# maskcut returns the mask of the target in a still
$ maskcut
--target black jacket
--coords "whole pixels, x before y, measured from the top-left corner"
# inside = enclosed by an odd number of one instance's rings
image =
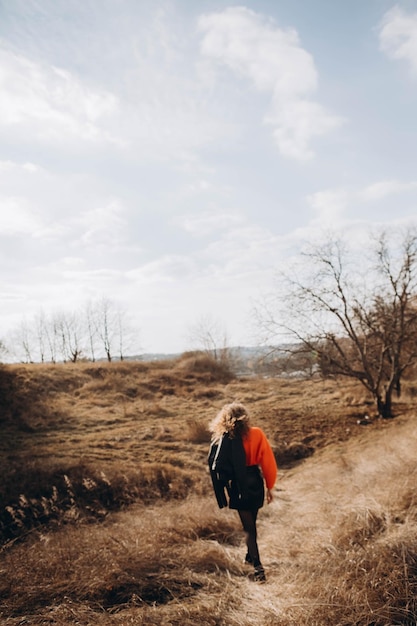
[[[246,456],[241,437],[230,438],[226,432],[218,443],[212,443],[209,451],[208,460],[209,468],[214,491],[219,507],[222,508],[227,506],[233,491],[233,501],[245,500],[247,493],[247,483]]]

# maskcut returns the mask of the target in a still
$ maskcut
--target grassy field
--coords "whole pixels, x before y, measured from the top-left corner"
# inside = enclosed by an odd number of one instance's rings
[[[417,620],[417,527],[415,387],[409,382],[402,400],[395,405],[396,419],[387,421],[373,419],[373,406],[353,382],[264,378],[233,379],[227,371],[200,356],[187,355],[175,362],[10,366],[0,372],[2,490],[1,495],[0,617],[2,625],[108,625],[318,626],[376,626],[415,625]],[[248,405],[254,422],[267,432],[280,466],[273,504],[264,507],[259,514],[259,544],[267,575],[267,584],[252,583],[243,564],[244,544],[236,513],[217,509],[206,466],[208,443],[207,423],[225,402],[239,400]]]

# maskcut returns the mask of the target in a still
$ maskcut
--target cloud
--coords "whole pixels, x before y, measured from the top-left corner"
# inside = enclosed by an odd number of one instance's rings
[[[120,244],[123,239],[127,230],[127,219],[125,216],[125,210],[120,201],[115,198],[104,205],[85,212],[76,220],[76,223],[82,226],[83,230],[80,240],[83,245],[92,246],[101,246],[112,247]]]
[[[31,162],[18,163],[10,160],[0,161],[0,233],[12,242],[27,236],[41,257],[45,251],[45,245],[49,245],[49,253],[60,256],[67,247],[72,255],[75,249],[77,254],[81,252],[97,260],[97,253],[104,253],[117,250],[123,245],[125,254],[132,252],[132,234],[128,226],[131,215],[126,207],[128,200],[124,200],[102,189],[103,185],[83,174],[64,174],[43,168]],[[120,256],[113,258],[113,264],[120,260]]]
[[[94,7],[87,7],[85,17],[100,25],[91,38],[83,20],[84,2],[72,12],[77,26],[70,19],[66,25],[65,42],[58,42],[56,33],[47,41],[42,40],[43,31],[39,23],[29,24],[41,42],[33,48],[25,30],[0,41],[0,132],[9,141],[42,148],[42,156],[49,156],[45,148],[55,148],[57,144],[71,155],[78,146],[83,160],[86,147],[93,151],[106,143],[112,147],[121,148],[120,155],[138,162],[151,161],[199,166],[197,154],[201,147],[209,145],[230,145],[241,130],[229,109],[206,82],[206,78],[199,69],[194,39],[189,37],[188,22],[180,21],[173,12],[160,7],[151,10],[152,18],[134,20],[126,14],[114,19],[113,12]],[[134,6],[133,15],[150,12],[143,8]]]
[[[38,166],[32,163],[28,162],[21,164],[9,160],[5,161],[0,161],[0,175],[4,173],[8,174],[12,172],[20,171],[33,173],[37,172],[41,169]]]
[[[379,26],[379,37],[381,49],[389,57],[396,60],[404,60],[410,65],[413,73],[417,74],[417,13],[408,14],[397,5],[385,14]]]
[[[36,238],[44,230],[46,226],[44,217],[41,212],[35,209],[33,199],[28,191],[40,172],[41,168],[30,162],[20,163],[9,160],[1,160],[0,165],[0,187],[2,191],[0,198],[0,235],[13,238],[17,236],[28,235]]]
[[[282,249],[280,237],[276,235],[271,231],[248,221],[242,221],[239,227],[231,228],[222,234],[218,239],[214,239],[203,249],[199,253],[199,258],[203,259],[208,274],[213,274],[220,276],[236,279],[240,276],[246,276],[259,273],[259,269],[268,270],[282,257]]]
[[[209,235],[217,231],[224,230],[235,227],[242,223],[243,219],[237,212],[220,212],[216,211],[214,212],[207,212],[196,214],[191,214],[183,216],[180,219],[181,227],[187,232],[197,237],[201,237]]]
[[[0,127],[23,127],[42,141],[49,140],[61,141],[69,138],[93,141],[117,141],[106,131],[102,122],[118,109],[118,98],[107,91],[91,88],[68,71],[51,65],[42,65],[0,46],[0,88],[2,96],[0,100]]]
[[[34,215],[30,208],[26,204],[25,200],[20,197],[0,197],[0,235],[6,235],[10,236],[26,234],[31,235],[42,229],[42,225],[38,217]]]
[[[178,280],[181,282],[191,279],[196,275],[196,267],[195,262],[190,258],[182,255],[168,254],[154,261],[147,263],[140,267],[131,270],[126,273],[126,277],[140,284],[165,283],[172,283]]]
[[[366,201],[374,201],[383,199],[390,195],[405,193],[410,191],[417,190],[417,181],[407,182],[403,182],[396,180],[388,180],[376,182],[370,185],[364,189],[358,194],[360,198]]]
[[[369,218],[373,213],[376,220],[373,224],[400,223],[406,223],[414,218],[414,205],[410,209],[409,204],[400,205],[394,213],[391,205],[385,202],[391,195],[402,196],[415,193],[413,197],[417,197],[417,181],[381,180],[361,188],[338,188],[322,190],[308,196],[307,201],[314,212],[310,223],[303,229],[303,233],[309,232],[313,233],[318,229],[328,228],[341,229],[362,223],[369,222]]]
[[[350,195],[346,190],[340,189],[329,189],[311,194],[307,199],[310,205],[314,210],[315,213],[314,222],[324,228],[340,223],[349,204]]]
[[[270,96],[270,112],[264,116],[264,122],[273,127],[273,135],[280,151],[284,156],[300,160],[309,159],[314,154],[310,146],[311,138],[322,135],[342,124],[343,119],[328,112],[318,103],[310,99],[318,86],[318,76],[312,55],[301,47],[297,32],[293,29],[284,30],[278,27],[270,20],[244,7],[233,7],[221,12],[201,16],[198,23],[199,30],[204,34],[201,43],[201,51],[203,55],[226,67],[239,76],[250,81],[256,90]]]

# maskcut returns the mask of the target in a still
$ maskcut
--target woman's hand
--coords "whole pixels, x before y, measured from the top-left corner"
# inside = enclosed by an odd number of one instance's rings
[[[273,500],[273,493],[271,489],[267,489],[267,503],[270,504]]]

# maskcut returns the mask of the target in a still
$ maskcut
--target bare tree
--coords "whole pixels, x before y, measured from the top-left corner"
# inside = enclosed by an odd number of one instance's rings
[[[66,362],[68,359],[67,334],[66,329],[65,316],[63,312],[57,312],[53,314],[51,319],[52,329],[53,327],[54,340],[57,347],[57,351],[60,355],[63,361]]]
[[[79,314],[75,312],[63,314],[62,322],[63,320],[63,328],[66,338],[65,344],[66,350],[66,355],[69,360],[74,363],[80,358],[83,352],[82,341],[82,331]]]
[[[257,311],[258,320],[270,336],[276,336],[284,330],[291,335],[299,350],[300,343],[308,351],[315,354],[323,372],[355,378],[373,395],[379,416],[386,418],[392,417],[392,398],[394,389],[400,394],[402,377],[408,368],[417,361],[417,309],[416,305],[417,273],[417,235],[409,230],[397,243],[393,234],[389,241],[386,234],[381,234],[375,242],[374,263],[367,274],[363,274],[360,267],[351,264],[352,258],[341,240],[331,241],[314,248],[304,255],[308,272],[304,272],[301,279],[294,274],[286,276],[285,309],[280,318],[271,299],[265,308]]]
[[[34,338],[32,328],[25,317],[15,331],[13,339],[14,351],[18,353],[20,359],[27,363],[30,363],[34,361]]]
[[[44,328],[45,332],[45,338],[48,348],[49,358],[52,363],[56,363],[57,359],[58,345],[58,329],[56,321],[54,317],[50,317],[46,319]]]
[[[43,363],[46,359],[47,335],[47,320],[45,315],[42,309],[35,317],[34,322],[35,330],[38,346],[40,361]]]
[[[111,362],[116,354],[123,360],[128,346],[130,350],[138,348],[137,333],[129,323],[127,314],[113,301],[108,298],[104,297],[96,301],[90,301],[82,310],[70,312],[62,311],[54,313],[48,316],[41,310],[30,322],[24,319],[11,335],[11,343],[16,358],[30,362],[38,359],[42,362],[49,360],[54,363],[60,358],[65,362],[77,362],[82,355],[90,353],[93,361],[104,352],[106,359]]]
[[[126,356],[126,349],[129,348],[131,354],[134,354],[140,351],[140,344],[138,331],[131,322],[130,317],[124,309],[118,307],[116,312],[117,324],[117,328],[118,356],[122,362]]]
[[[118,319],[117,308],[114,302],[110,299],[106,297],[103,297],[95,303],[94,307],[95,313],[94,317],[95,321],[95,328],[97,336],[104,350],[108,362],[112,361],[118,341]]]
[[[96,357],[97,324],[96,315],[97,312],[93,302],[89,301],[85,308],[85,321],[87,337],[87,340],[91,356],[91,360],[95,363]]]
[[[189,342],[198,349],[203,351],[218,361],[225,362],[229,361],[230,357],[230,349],[228,346],[228,339],[227,334],[220,321],[209,315],[201,317],[191,328],[189,332]]]

